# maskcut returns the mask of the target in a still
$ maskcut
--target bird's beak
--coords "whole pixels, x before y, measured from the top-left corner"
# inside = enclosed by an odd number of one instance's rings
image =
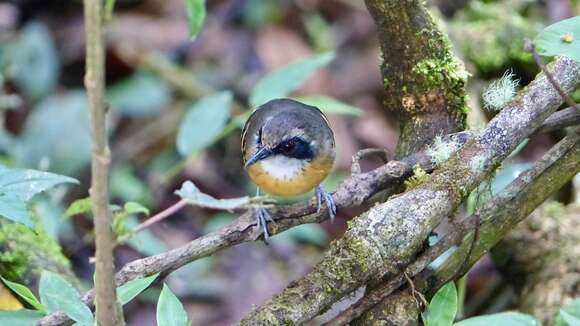
[[[246,162],[244,167],[247,168],[261,160],[262,160],[268,157],[274,153],[269,149],[264,147],[262,147]]]

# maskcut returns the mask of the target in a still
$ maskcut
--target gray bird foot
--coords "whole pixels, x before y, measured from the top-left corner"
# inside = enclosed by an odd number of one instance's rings
[[[264,237],[264,241],[267,245],[268,244],[269,236],[267,225],[268,221],[273,222],[275,222],[274,221],[271,216],[265,208],[261,207],[257,207],[256,210],[255,215],[256,213],[256,219],[257,227],[262,229]]]
[[[329,216],[332,223],[334,222],[336,215],[337,210],[335,202],[331,194],[325,191],[323,187],[319,184],[315,189],[315,191],[317,199],[317,212],[320,212],[322,205],[323,200],[325,202],[329,212]]]

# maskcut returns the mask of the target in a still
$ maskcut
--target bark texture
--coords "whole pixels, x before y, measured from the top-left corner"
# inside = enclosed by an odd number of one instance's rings
[[[407,192],[373,208],[353,220],[343,238],[331,244],[330,250],[312,272],[292,284],[266,304],[254,310],[241,322],[245,325],[301,323],[309,320],[327,309],[342,297],[378,277],[397,273],[410,263],[431,231],[446,217],[450,216],[468,194],[499,165],[516,146],[538,128],[545,119],[563,102],[544,74],[540,75],[500,112],[477,137],[467,142],[459,152],[432,174],[426,182]],[[550,66],[550,71],[568,93],[572,91],[580,81],[580,63],[562,57]]]
[[[367,0],[366,4],[377,25],[383,60],[381,68],[385,92],[385,108],[395,113],[400,123],[400,135],[395,157],[405,156],[431,143],[434,137],[465,129],[467,108],[465,86],[467,75],[462,64],[455,56],[447,36],[440,31],[422,1],[379,1]],[[399,300],[388,300],[359,318],[359,323],[388,324],[412,324],[417,322],[418,305],[409,312],[406,302],[414,301],[413,297]],[[406,311],[404,316],[385,312]],[[403,316],[412,317],[408,323],[403,321]],[[388,320],[390,315],[394,320]]]
[[[517,309],[530,313],[539,319],[543,325],[554,325],[559,309],[564,305],[570,303],[576,298],[580,296],[580,262],[578,258],[580,254],[580,235],[578,231],[580,227],[580,207],[577,203],[565,207],[557,202],[552,202],[544,205],[527,219],[506,237],[502,241],[492,252],[494,260],[502,272],[516,288],[518,294]]]
[[[453,53],[452,47],[446,35],[441,32],[421,1],[417,0],[400,1],[396,0],[366,0],[366,4],[377,25],[379,42],[383,59],[381,67],[384,90],[384,108],[397,116],[400,124],[400,135],[396,156],[401,157],[409,155],[425,144],[430,143],[436,135],[443,135],[465,129],[467,107],[465,85],[468,74]]]

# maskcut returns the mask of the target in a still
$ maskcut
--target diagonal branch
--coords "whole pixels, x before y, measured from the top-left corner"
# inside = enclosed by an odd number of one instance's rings
[[[447,275],[439,277],[438,285],[442,285],[448,278],[465,272],[460,263],[466,259],[465,255],[472,240],[465,237],[474,237],[474,221],[480,219],[480,230],[484,236],[478,239],[467,262],[471,264],[475,262],[490,249],[510,230],[530,213],[553,193],[559,189],[576,174],[580,171],[580,135],[572,134],[561,141],[529,170],[523,173],[491,201],[478,210],[472,215],[453,225],[453,229],[436,244],[429,248],[405,269],[405,273],[415,276],[424,271],[421,277],[416,278],[422,290],[428,290],[432,292],[437,289],[436,284],[424,284],[430,275]],[[345,325],[368,310],[406,283],[403,273],[399,273],[373,290],[355,304],[347,309],[327,324],[332,325]],[[446,273],[426,270],[427,266],[442,254],[453,247],[465,243],[448,262],[453,262],[453,268],[445,267]],[[537,190],[541,187],[542,191]]]
[[[133,279],[160,272],[167,274],[190,262],[212,254],[224,248],[230,247],[240,243],[259,240],[260,232],[255,229],[255,221],[252,214],[246,213],[239,218],[220,230],[198,238],[182,246],[160,254],[136,260],[125,265],[116,275],[118,285]],[[431,158],[424,150],[399,161],[392,161],[372,171],[353,175],[338,186],[333,196],[339,208],[345,208],[358,206],[371,200],[373,195],[384,190],[391,193],[407,178],[412,174],[413,167],[417,165],[427,172],[431,172],[434,167]],[[312,201],[306,204],[299,204],[279,206],[271,211],[277,223],[269,225],[271,234],[276,234],[298,225],[324,221],[329,215],[324,212],[316,213],[316,204]],[[538,132],[547,132],[580,123],[580,113],[565,109],[552,114],[538,130]],[[40,320],[38,325],[59,325],[68,319],[63,313],[56,312]],[[469,131],[465,131],[445,136],[444,140],[448,142],[452,141],[462,145],[475,135]],[[93,291],[89,291],[83,298],[84,303],[92,304],[94,297]]]
[[[321,262],[305,277],[293,283],[270,301],[254,310],[241,322],[245,325],[259,323],[299,324],[311,319],[327,309],[334,303],[361,286],[385,274],[396,274],[410,263],[431,231],[446,217],[450,216],[472,190],[501,163],[518,144],[534,132],[551,113],[562,103],[562,99],[549,82],[544,74],[540,75],[529,85],[497,115],[479,135],[469,141],[447,162],[432,174],[429,180],[416,188],[373,208],[353,220],[344,237],[333,244]],[[572,92],[580,81],[580,63],[562,57],[549,66],[549,71],[567,93]]]

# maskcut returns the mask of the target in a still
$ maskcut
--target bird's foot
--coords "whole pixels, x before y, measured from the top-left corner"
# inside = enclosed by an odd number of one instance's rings
[[[273,222],[275,222],[274,221],[271,216],[268,212],[264,207],[257,207],[255,212],[256,218],[257,227],[262,229],[264,238],[264,242],[267,244],[269,239],[269,235],[267,225],[268,221]]]
[[[328,209],[331,222],[334,222],[336,215],[337,210],[335,202],[331,194],[325,191],[323,187],[319,184],[315,189],[315,191],[317,199],[317,212],[320,212],[322,205],[323,200],[325,202]]]

